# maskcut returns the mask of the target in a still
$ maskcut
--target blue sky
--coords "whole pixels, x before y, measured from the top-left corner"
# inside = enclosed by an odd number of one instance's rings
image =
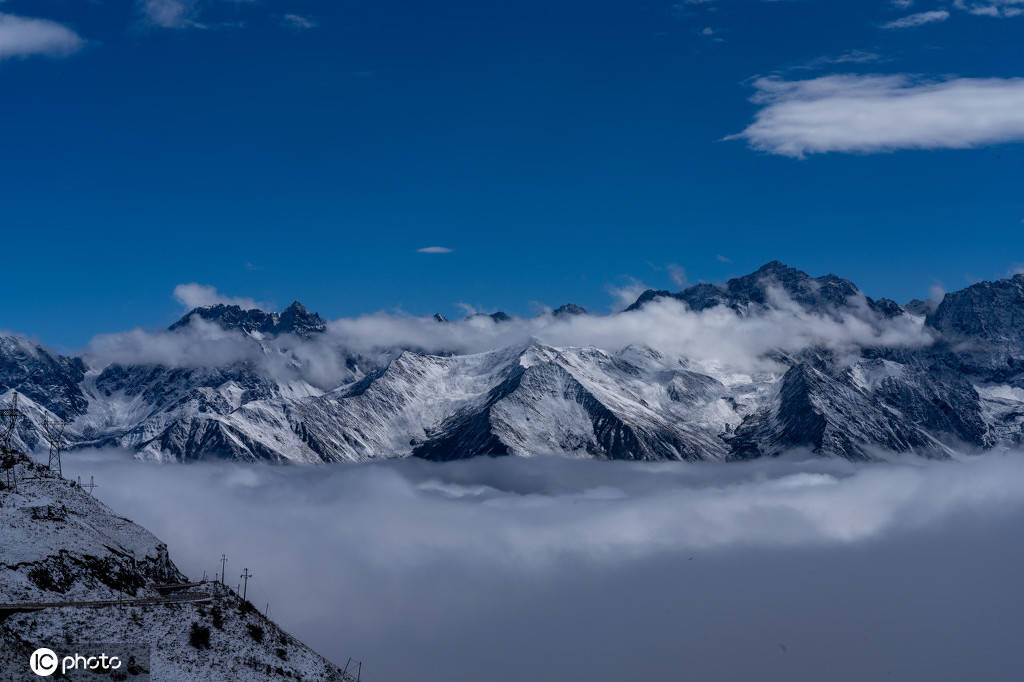
[[[834,272],[857,282],[869,294],[903,300],[1006,275],[1024,261],[1024,80],[1024,0],[937,3],[932,0],[617,2],[459,0],[442,2],[241,0],[8,0],[0,5],[0,154],[0,217],[7,256],[2,327],[73,349],[100,332],[168,324],[183,312],[174,287],[191,281],[281,307],[297,298],[329,318],[381,310],[459,315],[463,305],[520,314],[570,301],[607,312],[618,290],[644,286],[678,289],[683,281],[721,281],[776,258],[815,274]]]

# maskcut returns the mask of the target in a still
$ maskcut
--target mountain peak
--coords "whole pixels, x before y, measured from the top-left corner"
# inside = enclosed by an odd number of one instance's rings
[[[553,316],[563,316],[567,315],[571,316],[587,314],[587,310],[581,306],[571,303],[566,303],[553,311]]]
[[[319,333],[326,330],[326,322],[316,313],[310,313],[299,301],[294,301],[280,316],[275,328],[270,331],[274,333],[293,333],[302,336],[308,336],[314,333]]]
[[[766,263],[756,270],[752,275],[760,275],[781,273],[802,275],[805,277],[809,277],[807,274],[800,270],[787,265],[778,260],[773,260]]]
[[[168,328],[172,331],[186,327],[196,318],[215,323],[225,329],[235,329],[249,334],[253,333],[268,334],[291,333],[304,336],[326,331],[326,322],[316,313],[310,313],[299,301],[295,301],[281,313],[267,312],[256,308],[245,310],[236,305],[217,304],[193,309]]]
[[[700,283],[675,294],[667,291],[646,290],[627,310],[636,310],[655,298],[674,298],[687,304],[691,310],[699,311],[723,305],[740,313],[752,307],[771,307],[771,289],[781,289],[787,296],[807,310],[820,314],[828,313],[848,305],[849,300],[863,295],[857,287],[850,281],[831,274],[813,278],[805,272],[787,265],[776,259],[763,265],[753,273],[728,280],[724,285]],[[892,317],[903,313],[902,308],[889,301],[879,303],[865,297],[870,308],[884,317]]]
[[[957,336],[969,336],[999,342],[1009,342],[1017,349],[1024,348],[1024,274],[1015,274],[1012,278],[977,283],[959,291],[947,293],[939,305],[926,317],[926,324],[948,335]]]

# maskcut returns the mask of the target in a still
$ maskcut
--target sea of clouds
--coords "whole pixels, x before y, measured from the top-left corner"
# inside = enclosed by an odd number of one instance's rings
[[[69,475],[96,476],[98,497],[167,541],[176,564],[193,577],[216,573],[221,552],[228,554],[228,579],[250,569],[249,598],[304,641],[342,665],[350,655],[364,661],[364,680],[400,681],[735,680],[1017,680],[1024,674],[1019,644],[1024,558],[1024,456],[1006,453],[942,463],[905,458],[869,465],[799,456],[741,464],[649,464],[538,458],[479,459],[443,464],[408,460],[359,465],[283,467],[227,463],[163,465],[134,461],[127,453],[85,451],[64,458]]]

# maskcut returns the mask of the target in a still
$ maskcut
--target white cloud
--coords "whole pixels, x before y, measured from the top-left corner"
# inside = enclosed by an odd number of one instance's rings
[[[888,22],[881,26],[885,29],[898,29],[915,27],[930,23],[942,22],[948,19],[951,14],[945,10],[936,10],[917,13]]]
[[[350,655],[363,659],[376,679],[426,682],[616,680],[858,682],[866,680],[1003,680],[1019,669],[1017,614],[1024,516],[1024,456],[991,454],[955,462],[925,462],[910,457],[868,465],[800,458],[729,464],[594,462],[545,457],[481,459],[443,464],[409,460],[360,465],[282,466],[205,462],[170,467],[86,451],[65,458],[65,476],[97,477],[97,496],[119,513],[140,522],[169,544],[171,559],[192,578],[219,570],[222,552],[237,576],[245,565],[258,577],[248,585],[249,597],[297,637],[343,665]]]
[[[452,253],[453,249],[447,247],[439,246],[429,246],[417,249],[417,253],[438,254],[443,254]]]
[[[872,153],[908,149],[962,149],[1024,140],[1024,78],[982,79],[958,78],[936,81],[925,81],[909,75],[858,75],[846,74],[799,81],[787,81],[775,78],[761,78],[754,83],[758,93],[751,100],[762,106],[753,123],[740,133],[725,139],[745,139],[752,148],[770,153],[801,158],[808,154],[832,152]]]
[[[44,19],[25,17],[0,13],[0,60],[8,58],[27,57],[37,55],[56,57],[72,54],[83,46],[85,41],[71,29],[61,24]]]
[[[199,307],[204,307],[218,304],[231,305],[236,305],[243,309],[262,308],[261,304],[250,298],[244,297],[230,297],[222,295],[213,286],[194,283],[178,284],[174,289],[173,297],[189,310]]]
[[[672,282],[678,287],[686,287],[688,280],[685,268],[676,264],[672,263],[666,266],[666,269]]]
[[[310,18],[295,14],[286,14],[281,18],[284,25],[291,28],[302,30],[316,28],[318,25],[316,21]]]
[[[851,299],[849,308],[830,316],[808,313],[787,298],[781,290],[768,290],[774,309],[743,316],[724,306],[695,313],[675,299],[656,300],[635,311],[608,315],[540,316],[497,323],[485,316],[439,324],[433,318],[381,313],[330,321],[325,332],[305,341],[289,336],[259,340],[199,319],[174,332],[137,330],[94,337],[84,355],[87,365],[98,370],[110,364],[162,364],[174,367],[218,367],[240,362],[254,364],[261,371],[282,381],[298,378],[329,391],[352,379],[345,358],[356,358],[367,367],[387,363],[401,349],[436,354],[470,354],[506,348],[523,348],[534,342],[560,347],[594,347],[613,352],[630,345],[643,345],[688,362],[695,370],[749,373],[783,371],[773,353],[794,354],[811,347],[824,347],[843,357],[855,357],[863,347],[920,347],[933,342],[921,319],[904,316],[884,321],[867,308],[864,299]],[[175,295],[188,306],[228,303],[250,306],[253,300],[222,297],[212,287],[181,285]],[[644,287],[633,280],[619,302],[620,307],[632,302]]]
[[[197,4],[196,0],[138,0],[140,11],[149,23],[162,28],[183,28],[197,26],[194,17]]]
[[[978,16],[1001,17],[1015,17],[1024,15],[1024,0],[989,0],[985,2],[979,2],[969,3],[964,0],[955,0],[954,5],[957,9],[965,11]]]
[[[613,299],[613,309],[619,310],[632,304],[645,291],[650,288],[640,280],[632,277],[626,277],[622,285],[614,285],[610,284],[605,287],[606,291]]]
[[[819,57],[798,68],[809,69],[816,69],[837,64],[860,64],[883,61],[882,56],[876,53],[862,50],[851,50],[842,54]]]
[[[733,263],[732,259],[728,258],[728,257],[721,254],[716,254],[716,260],[722,263],[729,264]]]

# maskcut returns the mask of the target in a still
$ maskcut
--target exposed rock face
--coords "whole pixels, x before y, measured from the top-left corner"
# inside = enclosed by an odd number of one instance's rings
[[[552,314],[557,317],[566,316],[585,315],[587,314],[587,310],[581,306],[571,303],[567,303],[555,309]]]
[[[1016,349],[1024,348],[1024,274],[1018,274],[1010,279],[978,283],[960,291],[947,294],[933,313],[928,316],[927,324],[941,332],[952,341],[960,339],[978,340],[1001,344]]]
[[[915,315],[925,316],[934,310],[934,306],[928,301],[924,301],[919,299],[914,299],[904,305],[904,309],[909,313]]]
[[[854,459],[904,452],[947,458],[953,452],[1009,447],[1024,442],[1024,276],[976,285],[948,295],[933,311],[926,303],[907,311],[888,299],[871,300],[847,280],[830,275],[815,278],[776,262],[722,286],[699,284],[677,294],[647,291],[631,309],[662,296],[672,296],[697,312],[718,306],[740,317],[760,315],[782,304],[827,319],[855,319],[859,325],[922,324],[920,311],[929,308],[923,336],[934,341],[922,347],[871,347],[840,358],[816,347],[793,356],[772,353],[773,368],[752,376],[721,366],[696,366],[684,355],[669,357],[642,345],[616,349],[554,347],[535,342],[469,355],[451,352],[434,355],[396,347],[371,360],[343,354],[337,358],[341,379],[314,386],[301,377],[302,351],[327,338],[323,321],[297,304],[280,314],[225,306],[198,309],[171,328],[175,334],[196,317],[237,333],[251,351],[244,359],[218,366],[111,365],[88,372],[81,359],[57,356],[17,336],[0,339],[0,372],[7,401],[13,388],[21,391],[26,419],[15,429],[14,444],[23,449],[43,447],[38,424],[59,410],[70,414],[69,434],[77,446],[121,446],[156,459],[187,460],[214,457],[281,462],[353,461],[412,456],[441,460],[484,455],[528,456],[543,453],[612,459],[718,460],[773,456],[794,448]],[[569,303],[553,312],[558,317],[587,314]],[[508,324],[508,315],[477,316]],[[274,358],[274,373],[259,360]]]
[[[85,377],[86,367],[81,359],[57,355],[23,337],[11,335],[0,337],[0,393],[15,390],[54,413],[65,415],[70,419],[85,412],[88,402],[81,388],[81,384]]]
[[[225,305],[221,304],[195,309],[170,326],[171,331],[189,326],[194,318],[216,323],[227,329],[235,329],[248,333],[268,334],[273,335],[287,333],[305,337],[324,332],[326,328],[326,322],[316,313],[311,313],[299,302],[295,301],[281,313],[268,312],[258,309],[243,310],[238,305]]]

